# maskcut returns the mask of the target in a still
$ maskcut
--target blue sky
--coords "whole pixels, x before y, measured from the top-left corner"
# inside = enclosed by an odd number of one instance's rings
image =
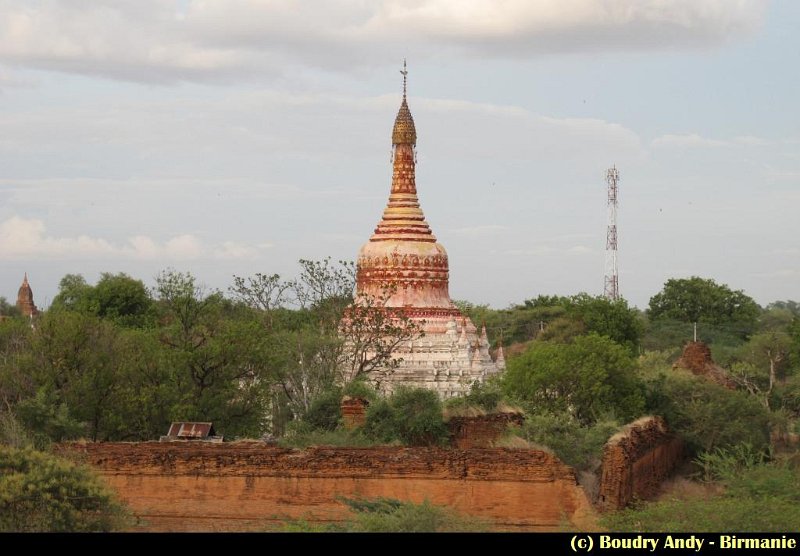
[[[349,1],[140,0],[136,1],[0,0],[0,295],[12,299],[27,270],[39,305],[47,306],[65,273],[82,273],[91,283],[104,271],[128,273],[149,283],[165,267],[191,271],[210,288],[227,289],[234,274],[272,273],[293,276],[298,258],[353,259],[380,217],[390,187],[390,130],[400,99],[402,58],[409,62],[409,103],[418,128],[418,190],[428,221],[450,255],[452,297],[500,307],[541,294],[602,293],[605,239],[605,169],[615,163],[620,170],[619,253],[621,293],[642,308],[668,278],[701,275],[743,290],[763,304],[780,299],[800,299],[800,121],[798,114],[800,51],[800,2],[729,0]]]

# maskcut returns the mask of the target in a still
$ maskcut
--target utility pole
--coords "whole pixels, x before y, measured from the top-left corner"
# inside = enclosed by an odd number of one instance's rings
[[[608,194],[607,205],[608,209],[607,224],[607,237],[605,267],[604,294],[607,299],[614,301],[619,299],[620,295],[619,290],[618,269],[617,254],[618,248],[617,237],[617,214],[619,173],[615,166],[607,170],[606,179],[608,187]]]

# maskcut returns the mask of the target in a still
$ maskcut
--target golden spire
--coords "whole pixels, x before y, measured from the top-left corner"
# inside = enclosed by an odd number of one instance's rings
[[[404,58],[403,70],[399,70],[403,76],[403,94],[401,106],[396,117],[392,135],[392,141],[393,145],[405,144],[416,145],[416,132],[413,118],[407,104],[407,66]]]

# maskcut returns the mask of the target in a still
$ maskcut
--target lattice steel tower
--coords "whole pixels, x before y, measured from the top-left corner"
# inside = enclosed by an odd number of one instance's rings
[[[620,297],[619,291],[618,268],[617,253],[618,249],[617,216],[619,172],[614,165],[613,167],[607,170],[606,179],[608,186],[608,196],[607,205],[608,209],[607,224],[607,237],[605,267],[604,294],[607,299],[616,300]]]

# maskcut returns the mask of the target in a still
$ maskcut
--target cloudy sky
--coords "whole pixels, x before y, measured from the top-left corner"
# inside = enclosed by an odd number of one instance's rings
[[[128,273],[150,284],[160,268],[188,269],[210,288],[226,289],[236,276],[258,272],[294,275],[299,258],[353,259],[380,217],[389,190],[391,126],[400,100],[402,59],[409,63],[409,101],[418,129],[418,190],[428,221],[450,255],[452,297],[500,307],[541,294],[603,293],[606,212],[604,172],[614,163],[620,169],[619,254],[621,293],[642,308],[668,278],[701,275],[746,291],[760,303],[800,297],[800,76],[800,1],[779,0],[0,0],[0,295],[12,299],[27,270],[39,305],[48,306],[64,273],[81,273],[92,283],[102,271]]]

